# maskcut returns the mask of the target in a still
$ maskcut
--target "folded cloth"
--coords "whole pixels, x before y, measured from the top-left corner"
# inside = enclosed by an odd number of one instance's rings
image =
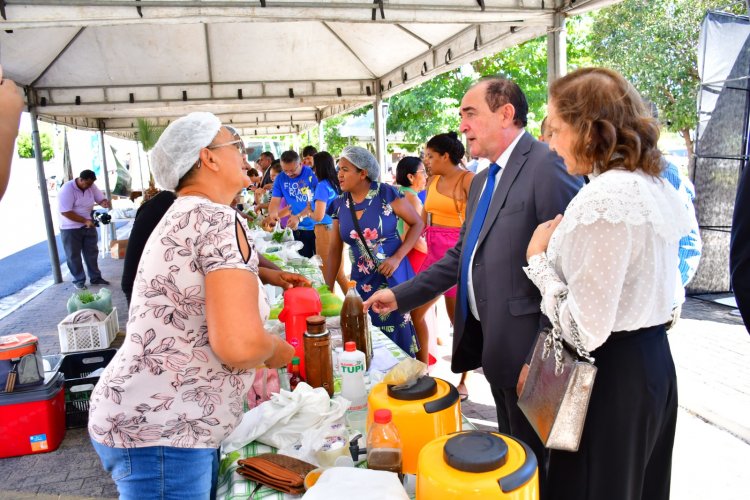
[[[253,457],[239,460],[237,473],[245,478],[283,492],[296,495],[304,492],[304,477],[316,467],[313,465],[295,458],[279,454],[266,453]]]
[[[305,494],[302,500],[348,500],[354,496],[359,500],[408,500],[409,498],[396,473],[374,470],[346,467],[332,467],[325,470],[315,484]],[[356,491],[356,496],[352,493]]]
[[[65,317],[65,319],[61,322],[64,324],[76,324],[95,323],[105,321],[107,317],[107,314],[101,311],[93,309],[80,309]]]

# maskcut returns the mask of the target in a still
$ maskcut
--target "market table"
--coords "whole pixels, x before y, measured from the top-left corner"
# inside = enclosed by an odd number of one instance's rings
[[[256,441],[248,444],[240,449],[229,453],[220,460],[217,490],[217,498],[221,500],[260,499],[277,499],[290,500],[299,499],[302,495],[288,495],[265,486],[261,486],[254,482],[240,476],[236,471],[238,467],[238,460],[256,456],[263,453],[276,452],[275,448]],[[399,361],[405,359],[409,356],[381,331],[370,324],[373,352],[373,359],[391,356],[395,359],[394,365]],[[322,274],[316,266],[312,265],[303,258],[296,258],[291,261],[271,259],[287,271],[299,273],[310,279],[314,286],[323,283]],[[273,302],[278,301],[280,289],[267,285],[267,293]],[[475,428],[463,417],[462,424],[463,429],[471,429]],[[272,320],[267,323],[267,329],[272,329],[278,322]],[[369,382],[370,378],[368,373],[367,381],[369,390]],[[361,468],[366,465],[362,461]],[[286,372],[282,369],[281,376]],[[271,257],[268,253],[263,255]],[[285,387],[282,381],[282,388]]]
[[[287,495],[267,487],[261,487],[256,491],[256,483],[248,480],[236,473],[238,466],[238,460],[269,452],[275,452],[275,448],[256,442],[252,442],[241,449],[227,454],[221,461],[219,471],[217,499],[230,500],[249,499],[254,492],[253,499],[296,499],[300,496]],[[397,362],[409,356],[377,328],[371,326],[370,330],[373,348],[373,357],[384,354],[392,356]]]

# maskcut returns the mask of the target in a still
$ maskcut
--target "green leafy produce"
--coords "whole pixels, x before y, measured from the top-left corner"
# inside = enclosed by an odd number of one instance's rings
[[[283,263],[283,259],[277,255],[275,255],[271,253],[264,253],[263,256],[267,259],[275,263]]]
[[[83,291],[77,294],[80,301],[84,304],[90,303],[96,301],[94,300],[98,300],[98,297],[92,293],[88,291]]]
[[[277,243],[281,243],[283,240],[284,236],[284,232],[280,231],[278,231],[273,233],[272,237],[272,241],[276,242]]]
[[[283,308],[283,304],[278,306],[274,307],[270,310],[269,319],[273,319],[274,320],[278,319],[279,315],[281,312]]]

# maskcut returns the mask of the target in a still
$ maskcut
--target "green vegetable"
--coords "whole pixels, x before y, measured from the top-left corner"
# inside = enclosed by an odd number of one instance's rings
[[[80,301],[84,304],[93,302],[99,299],[98,298],[97,296],[88,291],[83,291],[77,294]]]
[[[269,319],[278,319],[279,315],[283,309],[283,305],[282,306],[276,307],[275,307],[270,310]]]
[[[281,243],[283,240],[284,234],[285,233],[280,231],[278,232],[274,232],[272,236],[272,241],[276,242],[277,243]]]

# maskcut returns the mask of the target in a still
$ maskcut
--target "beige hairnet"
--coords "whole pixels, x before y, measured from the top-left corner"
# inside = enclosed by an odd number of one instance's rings
[[[343,150],[339,158],[345,158],[359,169],[367,171],[367,176],[371,181],[375,181],[379,180],[380,174],[380,167],[376,159],[367,149],[357,146],[346,146]]]
[[[150,153],[152,171],[156,182],[163,188],[169,190],[175,190],[180,180],[192,167],[199,159],[200,150],[210,144],[219,132],[222,126],[218,117],[208,112],[193,112],[172,122],[164,131]]]

